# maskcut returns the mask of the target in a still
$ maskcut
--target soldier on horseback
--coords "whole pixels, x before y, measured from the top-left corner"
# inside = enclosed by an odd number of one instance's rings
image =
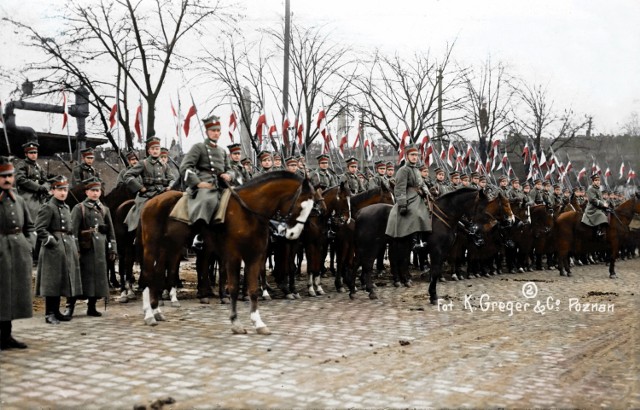
[[[125,183],[125,181],[124,176],[127,171],[133,167],[138,164],[139,160],[137,154],[133,151],[129,151],[126,155],[127,160],[128,164],[127,168],[122,170],[117,177],[116,186],[119,186]]]
[[[168,166],[162,163],[159,158],[161,150],[159,138],[151,137],[146,142],[147,152],[149,156],[125,172],[124,179],[131,192],[137,192],[134,205],[130,210],[126,217],[125,222],[129,231],[134,231],[137,227],[140,220],[140,214],[145,203],[150,199],[168,190],[173,182],[173,177],[169,171]]]
[[[286,170],[294,174],[298,174],[298,159],[292,156],[285,159]]]
[[[82,163],[81,163],[74,167],[70,183],[71,190],[77,186],[82,185],[82,181],[86,180],[92,177],[95,177],[101,180],[99,172],[93,167],[95,157],[93,148],[89,147],[80,151],[82,158]]]
[[[311,178],[311,182],[314,188],[319,188],[323,190],[338,184],[335,176],[330,172],[329,167],[329,158],[327,154],[322,154],[316,157],[318,162],[318,168],[312,173]]]
[[[445,179],[445,174],[444,170],[438,167],[434,171],[436,178],[434,185],[433,193],[436,198],[447,193],[451,190],[447,183]]]
[[[600,189],[600,177],[597,173],[591,176],[592,184],[587,191],[588,202],[584,213],[581,222],[596,229],[594,233],[596,239],[603,239],[605,235],[605,230],[608,225],[608,218],[606,212],[610,212],[610,208],[608,203],[604,201]]]
[[[37,162],[39,143],[32,141],[22,145],[26,156],[26,159],[18,164],[15,169],[15,177],[18,194],[24,199],[31,217],[35,219],[42,204],[48,200],[49,190],[46,179],[47,177],[45,172]]]
[[[371,189],[384,186],[390,191],[391,189],[389,183],[389,181],[385,178],[386,174],[386,163],[383,161],[376,161],[374,165],[377,173],[377,175],[373,176],[368,182],[367,189]]]
[[[241,157],[241,144],[235,143],[227,146],[229,151],[230,161],[230,168],[234,173],[234,177],[232,181],[232,186],[238,186],[248,181],[250,177],[247,171],[240,161]]]
[[[272,171],[273,165],[273,157],[270,151],[262,150],[258,155],[258,160],[260,164],[258,171],[253,175],[256,176]]]
[[[345,185],[348,185],[352,194],[357,194],[366,190],[358,176],[358,161],[355,157],[351,157],[346,160],[347,170],[340,178],[340,183],[345,182]]]

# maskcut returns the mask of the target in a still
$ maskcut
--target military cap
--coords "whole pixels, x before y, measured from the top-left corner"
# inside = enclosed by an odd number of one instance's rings
[[[386,164],[387,168],[392,167],[392,168],[394,167],[394,163],[390,161],[389,160]]]
[[[316,157],[318,163],[325,162],[329,162],[329,156],[326,154],[321,154]]]
[[[268,158],[272,158],[272,156],[271,152],[264,150],[258,154],[258,157],[259,161],[262,161]]]
[[[230,153],[241,152],[241,144],[237,143],[233,143],[235,144],[228,145],[227,147]]]
[[[15,173],[15,169],[13,164],[9,158],[4,156],[0,156],[0,175],[11,175]]]
[[[543,182],[543,186],[550,186],[551,184],[548,180],[544,180]]]
[[[204,124],[205,128],[205,130],[221,130],[220,118],[219,117],[215,115],[211,115],[211,116],[202,120]]]
[[[346,161],[347,166],[353,165],[357,165],[358,164],[358,160],[355,157],[351,156]]]
[[[440,173],[444,173],[444,170],[442,168],[438,167],[436,168],[435,168],[434,172],[436,175]]]
[[[280,160],[282,159],[282,155],[279,152],[275,151],[274,151],[272,155],[273,158],[276,159],[280,159]]]
[[[405,155],[406,156],[407,156],[411,153],[415,153],[419,152],[419,145],[417,144],[409,144],[411,145],[406,145],[404,149]]]
[[[159,138],[155,137],[151,137],[146,140],[146,147],[147,149],[151,148],[155,146],[159,146],[161,145],[161,141]]]
[[[94,156],[94,152],[93,148],[89,147],[90,148],[86,148],[80,151],[83,158],[93,158]]]
[[[379,160],[374,163],[376,169],[381,168],[386,168],[386,162],[384,161]]]
[[[240,163],[244,165],[247,164],[252,164],[251,159],[250,159],[246,157],[242,159],[241,159]]]
[[[600,175],[597,173],[594,174],[590,176],[592,177],[590,177],[593,182],[596,179],[600,179]]]
[[[607,195],[611,194],[611,191],[606,189],[603,191],[603,194],[607,194]]]
[[[486,176],[482,175],[477,178],[479,178],[479,182],[486,181]]]
[[[505,175],[501,175],[498,179],[498,182],[505,181],[507,180],[507,177]]]
[[[130,151],[126,153],[126,158],[129,160],[134,159],[138,159],[136,152],[132,151]]]
[[[570,192],[569,188],[565,188],[564,187],[563,192]]]
[[[577,186],[576,186],[575,187],[574,186],[572,190],[573,192],[577,192],[581,189]]]
[[[450,179],[451,178],[458,177],[460,176],[460,173],[457,171],[451,171],[449,174]]]
[[[69,184],[68,180],[65,176],[59,175],[48,180],[49,184],[50,182],[51,189],[62,188],[68,188]]]
[[[469,178],[469,177],[466,173],[462,173],[460,176],[461,180],[468,180]]]
[[[168,156],[169,152],[168,148],[164,147],[161,147],[160,156],[164,155]]]
[[[512,184],[516,182],[517,182],[519,183],[519,179],[516,177],[515,177],[511,179],[510,183]]]
[[[473,171],[475,172],[471,172],[470,176],[472,177],[470,178],[478,178],[480,176],[477,172]]]
[[[32,152],[38,152],[39,143],[35,141],[30,141],[22,145],[22,147],[25,153]]]
[[[357,174],[358,177],[364,179],[365,177],[365,176],[360,170]]]
[[[419,165],[419,170],[421,171],[426,170],[428,171],[429,169],[427,164],[425,163],[423,163]]]
[[[533,184],[536,185],[539,183],[542,183],[542,180],[539,178],[537,178],[533,180]]]
[[[561,188],[559,184],[553,184],[553,189],[557,189]]]
[[[285,159],[286,166],[295,165],[299,164],[298,163],[298,159],[296,157],[292,156],[291,156]]]
[[[82,182],[85,190],[97,188],[101,188],[102,186],[102,181],[98,178],[94,176],[91,177],[83,181]]]
[[[527,187],[531,187],[531,184],[527,181],[525,181],[522,187],[524,188]]]

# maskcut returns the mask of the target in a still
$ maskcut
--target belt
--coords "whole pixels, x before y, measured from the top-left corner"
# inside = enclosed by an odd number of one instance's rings
[[[56,233],[69,234],[69,235],[73,233],[72,232],[67,230],[53,230],[52,233]]]
[[[10,235],[17,234],[22,232],[22,228],[18,227],[16,227],[4,231],[0,231],[0,234],[5,235]]]

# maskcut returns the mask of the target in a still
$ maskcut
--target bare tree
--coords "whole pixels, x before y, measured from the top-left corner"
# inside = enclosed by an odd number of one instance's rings
[[[409,131],[411,143],[415,141],[430,128],[435,129],[436,123],[438,92],[438,71],[442,70],[447,81],[443,85],[443,95],[448,96],[443,101],[443,110],[454,114],[463,106],[466,96],[456,96],[453,90],[461,84],[461,78],[458,72],[449,69],[453,44],[447,48],[441,60],[433,58],[428,54],[415,54],[410,62],[397,55],[390,57],[376,52],[371,60],[363,61],[361,66],[363,70],[357,76],[352,85],[357,91],[356,99],[357,109],[363,113],[363,125],[377,131],[383,139],[391,144],[394,148],[398,148],[400,141],[396,129],[401,125]],[[450,127],[449,132],[454,133],[461,131],[460,123],[461,117],[455,114],[442,122]]]
[[[526,138],[531,138],[534,142],[535,148],[539,153],[541,146],[541,141],[543,134],[549,134],[549,126],[557,120],[557,116],[553,111],[553,106],[554,102],[549,100],[547,93],[547,87],[540,85],[530,86],[522,81],[517,89],[517,94],[520,101],[524,107],[524,113],[515,117],[513,124],[513,130],[518,134]]]
[[[512,107],[516,91],[513,86],[514,78],[507,72],[507,68],[504,63],[500,62],[494,64],[489,56],[481,65],[479,69],[468,68],[460,70],[468,97],[467,104],[462,107],[468,120],[476,131],[479,141],[479,152],[483,164],[486,162],[487,148],[492,145],[493,139],[512,125]]]
[[[640,136],[640,117],[638,113],[634,111],[630,113],[622,127],[622,131],[624,135],[629,136],[636,137]]]

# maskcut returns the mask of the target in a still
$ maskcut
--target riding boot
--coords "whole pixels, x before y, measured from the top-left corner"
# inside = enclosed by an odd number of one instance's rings
[[[45,297],[45,322],[49,324],[58,324],[61,322],[56,318],[55,313],[59,308],[60,297]]]
[[[52,299],[53,304],[52,308],[52,312],[57,320],[60,321],[69,321],[72,319],[69,317],[65,316],[61,313],[59,309],[60,303],[60,297],[55,297],[53,301]]]
[[[13,338],[11,334],[12,330],[12,325],[11,321],[0,321],[0,350],[5,350],[14,348],[21,349],[26,349],[27,345],[18,341]]]
[[[70,297],[68,298],[67,299],[66,308],[63,314],[64,316],[68,318],[70,321],[72,317],[74,312],[76,302],[76,298]]]
[[[98,312],[96,309],[97,298],[95,297],[91,297],[88,299],[88,303],[87,316],[100,317],[102,316],[102,313]]]

